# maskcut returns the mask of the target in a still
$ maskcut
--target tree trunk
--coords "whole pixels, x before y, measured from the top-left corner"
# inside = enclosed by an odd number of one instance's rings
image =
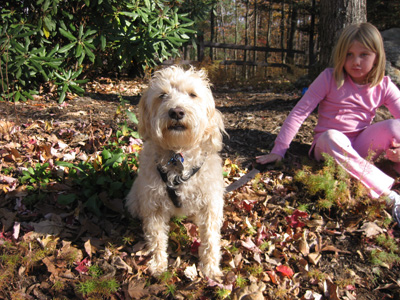
[[[294,1],[292,0],[291,0],[289,5],[290,7],[290,29],[289,36],[287,40],[287,47],[288,51],[287,58],[287,62],[290,64],[295,64],[294,58],[295,56],[293,51],[294,43],[294,39],[296,31],[296,24],[298,20],[297,8],[297,4],[292,2]]]
[[[249,28],[248,24],[249,14],[249,1],[250,0],[246,1],[245,22],[245,45],[248,46],[248,34]],[[246,65],[247,64],[244,64],[243,69],[244,67],[244,76],[246,80],[248,77],[248,69]],[[244,57],[243,59],[245,63],[247,61],[247,50],[244,50]]]
[[[285,31],[285,0],[282,0],[281,3],[281,15],[280,28],[281,40],[281,44],[280,42],[281,49],[284,49]],[[281,56],[282,65],[286,63],[285,59],[286,57],[286,53],[282,51]]]
[[[214,12],[215,6],[213,5],[211,9],[210,16],[210,39],[211,43],[214,42]],[[210,56],[210,60],[213,61],[213,49],[214,48],[210,47],[209,51]]]
[[[266,43],[266,47],[270,47],[271,33],[272,14],[272,6],[270,3],[268,6],[268,19],[267,28]],[[265,63],[268,63],[269,52],[267,50],[265,53]],[[266,66],[265,71],[265,76],[269,75],[268,74],[268,69]]]
[[[308,43],[309,49],[309,66],[312,68],[314,68],[315,60],[315,56],[316,56],[314,48],[314,38],[315,22],[316,2],[315,0],[312,0],[311,17],[311,21],[309,35],[309,45]]]
[[[366,22],[366,0],[320,0],[320,16],[319,35],[320,49],[319,62],[317,67],[318,69],[317,74],[325,68],[329,66],[329,64],[333,48],[342,29],[350,24],[357,23]]]

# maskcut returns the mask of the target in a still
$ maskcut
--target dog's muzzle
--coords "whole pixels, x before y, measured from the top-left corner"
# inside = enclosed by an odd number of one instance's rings
[[[168,129],[173,130],[182,131],[186,129],[186,127],[180,122],[185,116],[185,112],[183,108],[179,107],[174,107],[176,108],[171,108],[168,112],[168,116],[174,121],[168,128]]]

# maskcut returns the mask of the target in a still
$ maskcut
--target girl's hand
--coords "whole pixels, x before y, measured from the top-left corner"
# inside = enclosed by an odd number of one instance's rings
[[[281,161],[282,159],[282,157],[280,155],[272,153],[269,154],[261,156],[257,156],[256,158],[256,162],[261,164],[265,164],[274,162]],[[400,154],[400,150],[399,148],[399,152]]]
[[[393,162],[398,163],[400,162],[400,147],[398,148],[388,149],[386,152],[386,156],[389,160]]]
[[[399,163],[400,161],[400,143],[397,143],[394,139],[392,142],[392,148],[387,150],[386,153],[386,157],[390,160],[394,162]]]

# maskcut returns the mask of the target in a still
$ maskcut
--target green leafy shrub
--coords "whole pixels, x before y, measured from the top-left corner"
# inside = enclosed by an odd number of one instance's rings
[[[71,194],[63,195],[58,198],[59,203],[66,205],[70,204],[79,198],[83,198],[85,207],[86,207],[97,215],[101,215],[101,209],[103,205],[103,195],[111,199],[116,198],[123,199],[131,187],[133,180],[131,174],[132,166],[137,166],[136,154],[126,154],[119,148],[112,151],[104,149],[94,162],[81,162],[77,165],[67,162],[57,161],[56,165],[69,168],[68,176],[73,180],[74,185],[79,186],[80,192]]]
[[[2,20],[0,24],[0,61],[2,97],[14,101],[25,100],[45,89],[56,91],[60,102],[64,101],[66,93],[84,93],[80,85],[86,81],[82,78],[90,72],[121,71],[121,69],[129,69],[135,74],[139,74],[147,67],[153,67],[159,62],[178,54],[178,49],[194,35],[194,22],[186,16],[200,13],[177,1],[145,0],[128,1],[100,0],[93,1],[87,0],[68,1],[50,0],[34,0],[32,1],[3,1],[0,8]]]

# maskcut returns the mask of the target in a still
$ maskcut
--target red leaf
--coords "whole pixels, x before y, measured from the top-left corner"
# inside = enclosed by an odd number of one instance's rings
[[[88,266],[90,266],[90,262],[89,258],[86,258],[82,260],[75,269],[76,270],[80,273],[88,273],[89,269]]]
[[[302,218],[306,218],[308,217],[308,213],[297,210],[289,217],[286,217],[286,220],[291,227],[293,228],[304,227],[305,225],[306,224],[302,222],[298,219]]]
[[[251,212],[254,206],[254,204],[258,201],[254,200],[243,200],[243,207],[246,211]]]
[[[191,246],[191,253],[196,254],[198,253],[198,249],[200,245],[200,242],[196,239],[194,239],[194,241]]]
[[[290,267],[282,265],[280,265],[276,267],[276,270],[282,274],[283,275],[289,278],[291,278],[294,274],[293,270]]]

